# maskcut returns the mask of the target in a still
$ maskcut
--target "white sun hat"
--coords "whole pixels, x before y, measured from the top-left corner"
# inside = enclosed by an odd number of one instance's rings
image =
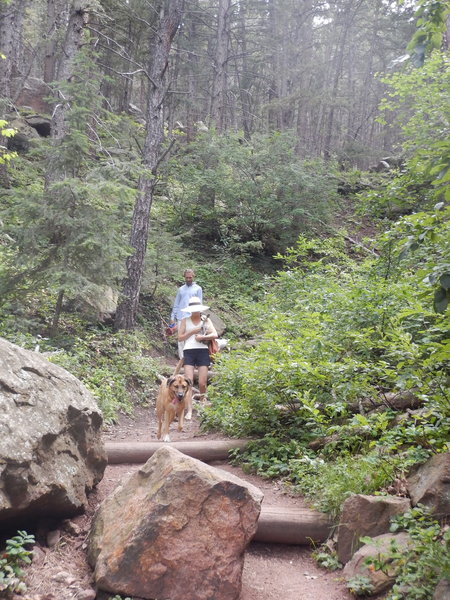
[[[189,299],[189,301],[188,306],[184,308],[181,309],[182,312],[192,313],[197,312],[201,312],[205,311],[209,309],[209,306],[203,305],[201,299],[195,296],[194,296]]]

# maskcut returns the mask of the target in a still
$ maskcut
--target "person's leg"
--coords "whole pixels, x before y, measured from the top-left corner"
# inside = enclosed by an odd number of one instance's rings
[[[192,388],[189,393],[189,397],[186,399],[187,409],[185,417],[186,420],[191,420],[192,416]],[[184,375],[192,382],[193,382],[194,372],[194,366],[192,365],[185,365],[184,368]]]
[[[206,396],[207,384],[208,370],[208,366],[199,366],[198,369],[198,377],[199,391],[201,396]]]

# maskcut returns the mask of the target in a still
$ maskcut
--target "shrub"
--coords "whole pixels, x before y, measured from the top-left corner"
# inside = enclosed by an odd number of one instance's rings
[[[97,400],[107,423],[115,420],[119,411],[130,413],[134,402],[146,403],[156,380],[158,371],[157,364],[152,358],[143,355],[148,343],[143,334],[120,332],[116,334],[98,332],[83,339],[78,338],[72,347],[66,351],[59,351],[49,356],[50,360],[65,368],[83,382]]]
[[[25,531],[19,530],[17,535],[6,541],[5,549],[0,556],[0,594],[16,592],[19,593],[26,591],[26,586],[23,580],[24,573],[22,567],[23,565],[30,564],[32,551],[27,550],[25,546],[35,543],[34,536],[30,535]]]
[[[450,580],[450,530],[446,527],[442,529],[437,521],[431,516],[427,507],[419,505],[404,513],[393,517],[391,521],[391,532],[406,531],[409,535],[411,543],[406,550],[400,551],[395,544],[382,556],[374,560],[369,558],[366,562],[378,570],[383,570],[387,564],[390,570],[394,570],[395,576],[394,586],[387,596],[385,600],[429,600],[433,595],[434,590],[440,579]],[[368,537],[366,541],[371,541]]]

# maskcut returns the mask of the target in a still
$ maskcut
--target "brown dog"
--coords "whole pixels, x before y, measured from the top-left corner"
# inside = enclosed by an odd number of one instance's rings
[[[176,415],[178,418],[178,431],[182,430],[184,422],[184,412],[186,407],[191,412],[191,402],[192,382],[183,375],[177,374],[168,379],[164,379],[160,385],[156,403],[156,408],[158,423],[158,429],[157,438],[160,439],[162,431],[164,442],[170,442],[169,431],[170,426]]]

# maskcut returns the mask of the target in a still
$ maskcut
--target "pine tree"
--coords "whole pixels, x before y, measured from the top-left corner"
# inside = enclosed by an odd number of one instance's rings
[[[35,152],[35,164],[40,170],[32,174],[29,186],[14,187],[8,192],[7,207],[2,214],[6,232],[12,242],[7,249],[0,281],[2,299],[45,288],[53,291],[58,297],[50,333],[55,333],[64,299],[72,297],[94,286],[118,284],[123,276],[123,266],[128,248],[123,228],[130,213],[133,193],[133,181],[137,176],[130,171],[134,158],[132,151],[116,155],[110,146],[119,142],[118,131],[127,127],[120,127],[121,118],[115,117],[102,108],[99,94],[100,76],[90,55],[90,47],[87,43],[74,60],[73,74],[69,82],[58,82],[57,86],[62,96],[71,100],[64,108],[64,135],[57,140],[42,141]],[[51,177],[49,177],[49,159],[51,163]]]

